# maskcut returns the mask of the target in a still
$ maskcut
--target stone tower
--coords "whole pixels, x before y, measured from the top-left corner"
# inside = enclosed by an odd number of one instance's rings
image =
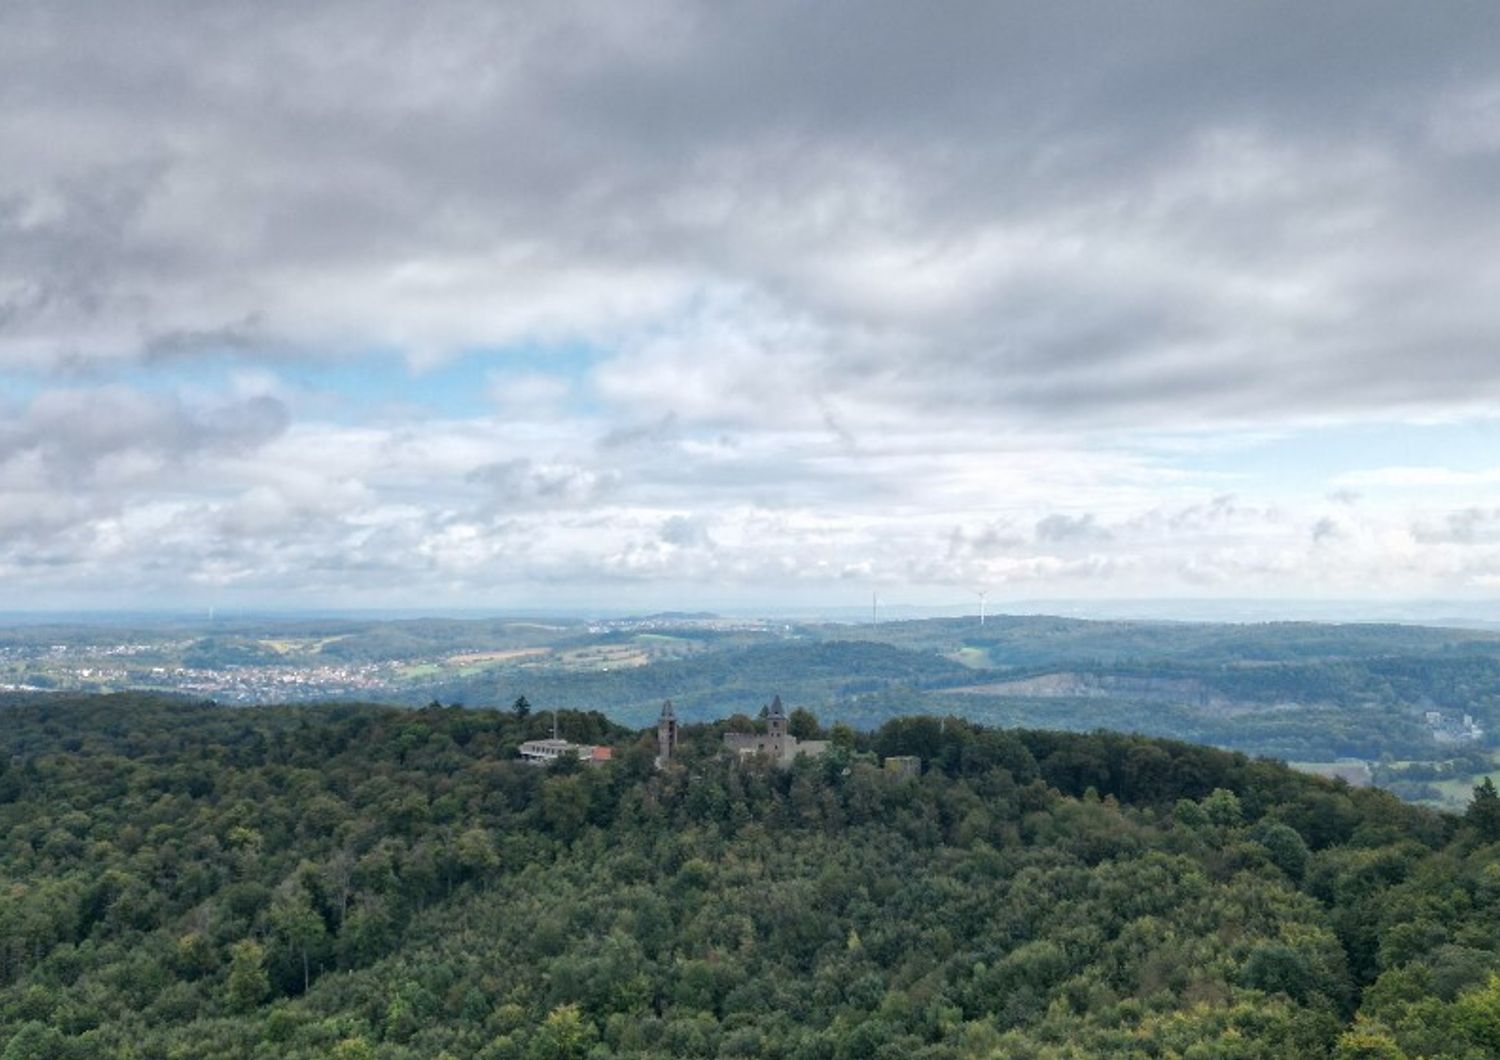
[[[787,745],[787,719],[782,702],[778,694],[773,699],[767,711],[768,741],[772,758],[778,761],[784,757]]]
[[[658,767],[665,765],[671,758],[677,746],[677,722],[672,702],[668,699],[664,704],[658,722],[658,753],[656,757],[656,763]]]

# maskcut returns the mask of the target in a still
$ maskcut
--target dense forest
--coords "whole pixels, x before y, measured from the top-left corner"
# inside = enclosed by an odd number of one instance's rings
[[[866,732],[835,725],[829,754],[782,769],[720,756],[719,731],[746,718],[686,728],[679,757],[655,770],[653,734],[623,729],[596,713],[561,713],[564,736],[616,745],[612,764],[527,767],[514,758],[520,741],[548,731],[551,716],[433,706],[417,711],[354,705],[239,710],[145,696],[26,697],[5,702],[0,777],[0,1058],[351,1058],[884,1057],[1482,1058],[1500,1055],[1500,795],[1481,787],[1464,817],[1443,816],[1242,755],[1142,737],[987,729],[953,718],[903,717]],[[881,768],[887,755],[919,755],[923,774],[907,778]]]

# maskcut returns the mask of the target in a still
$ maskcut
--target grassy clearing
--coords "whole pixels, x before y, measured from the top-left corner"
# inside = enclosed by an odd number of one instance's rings
[[[1303,772],[1331,778],[1343,779],[1352,786],[1367,787],[1374,781],[1369,766],[1363,762],[1317,761],[1294,761],[1287,764],[1294,769]]]
[[[1444,802],[1460,806],[1466,806],[1472,797],[1474,787],[1479,786],[1487,776],[1496,786],[1500,786],[1500,770],[1493,770],[1486,773],[1477,773],[1465,778],[1459,778],[1430,782],[1442,793]]]
[[[399,679],[406,680],[417,680],[436,677],[444,672],[442,667],[435,663],[415,663],[399,667],[396,672]]]
[[[946,655],[949,659],[962,665],[974,669],[985,669],[991,667],[991,659],[987,649],[971,647],[966,647]]]
[[[560,653],[555,658],[566,669],[591,671],[645,666],[651,662],[651,655],[642,648],[632,645],[604,645],[577,649]]]
[[[509,661],[531,657],[543,656],[551,653],[552,648],[538,647],[532,648],[463,653],[452,655],[445,660],[447,664],[462,667],[471,667],[475,665]]]
[[[312,655],[318,653],[327,645],[348,638],[347,633],[333,636],[310,638],[281,638],[261,639],[257,641],[259,645],[280,655]]]

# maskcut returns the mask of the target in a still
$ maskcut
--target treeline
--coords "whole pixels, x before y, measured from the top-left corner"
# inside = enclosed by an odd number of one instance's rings
[[[362,706],[239,710],[141,697],[55,698],[6,709],[0,780],[0,1057],[530,1058],[755,1056],[841,1060],[870,1057],[1487,1057],[1500,1045],[1499,795],[1482,792],[1464,821],[1236,754],[1132,736],[985,729],[954,718],[896,718],[872,733],[830,726],[831,752],[784,770],[719,754],[721,724],[686,727],[677,761],[655,771],[653,733],[619,729],[599,714],[561,713],[564,736],[617,745],[612,765],[533,768],[515,761],[518,743],[550,729],[551,716],[433,707],[412,712]],[[906,779],[881,768],[882,757],[918,755],[924,774]]]
[[[1430,758],[1439,749],[1418,713],[1408,705],[1372,705],[1362,708],[1329,707],[1212,709],[1180,703],[1097,697],[1034,697],[936,693],[902,688],[847,701],[827,712],[858,728],[876,728],[890,719],[913,714],[951,712],[979,724],[1007,727],[1042,727],[1081,732],[1104,728],[1213,745],[1250,754],[1296,761],[1347,758],[1379,759],[1383,754],[1412,759]]]

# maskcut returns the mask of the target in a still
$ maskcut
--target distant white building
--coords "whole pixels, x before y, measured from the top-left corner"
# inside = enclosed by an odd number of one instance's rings
[[[518,749],[521,759],[530,765],[545,766],[565,756],[572,756],[585,763],[595,764],[612,760],[613,748],[606,746],[579,744],[560,738],[557,711],[553,709],[552,737],[523,742]]]
[[[1485,731],[1470,714],[1462,714],[1460,719],[1446,718],[1437,711],[1425,711],[1424,716],[1431,729],[1432,738],[1439,744],[1450,744],[1478,741],[1484,739]]]

